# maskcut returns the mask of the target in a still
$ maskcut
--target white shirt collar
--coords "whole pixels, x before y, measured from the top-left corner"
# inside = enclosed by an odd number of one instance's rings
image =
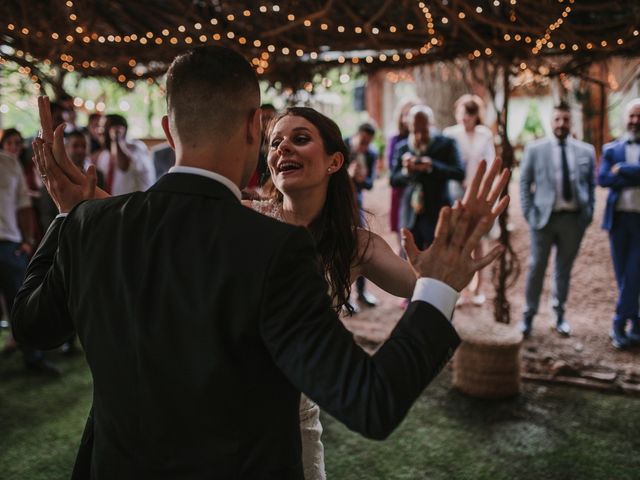
[[[238,186],[228,178],[214,172],[200,168],[184,166],[174,166],[169,169],[168,173],[182,173],[200,175],[209,178],[222,184],[225,186],[241,201],[241,192]]]

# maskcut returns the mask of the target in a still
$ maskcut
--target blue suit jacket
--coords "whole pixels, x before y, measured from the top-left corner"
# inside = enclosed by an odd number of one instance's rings
[[[598,181],[600,186],[610,188],[602,227],[606,230],[611,230],[613,226],[615,207],[620,196],[621,191],[625,188],[632,187],[640,187],[640,164],[635,164],[631,165],[626,162],[626,139],[619,139],[604,146],[599,172]],[[618,163],[622,164],[617,174],[611,173],[611,168]]]

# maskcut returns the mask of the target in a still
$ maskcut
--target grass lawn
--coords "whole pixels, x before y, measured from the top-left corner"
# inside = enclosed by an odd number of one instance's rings
[[[534,480],[600,479],[623,480],[640,479],[640,399],[563,387],[525,384],[523,394],[510,400],[494,401],[471,399],[451,389],[451,373],[447,370],[425,391],[400,427],[384,442],[366,440],[352,432],[327,415],[323,417],[327,478],[343,480],[370,479],[423,479],[427,480],[454,479],[529,479]]]
[[[345,480],[366,479],[595,479],[640,479],[640,399],[626,396],[617,396],[573,389],[526,384],[523,395],[512,400],[497,402],[472,400],[450,389],[450,374],[446,371],[421,397],[399,429],[385,442],[369,441],[347,430],[330,417],[324,415],[326,460],[329,479]],[[62,379],[44,378],[23,373],[19,354],[0,361],[0,478],[10,480],[55,480],[68,478],[91,400],[91,381],[82,356],[68,359],[52,352],[48,357],[65,369]]]

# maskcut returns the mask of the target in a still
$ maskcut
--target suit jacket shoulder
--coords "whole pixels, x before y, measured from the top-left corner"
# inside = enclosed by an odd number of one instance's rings
[[[548,146],[552,144],[552,139],[548,137],[542,137],[544,138],[537,139],[529,142],[525,145],[525,149],[532,151],[538,152],[539,150],[540,149]]]
[[[624,141],[622,138],[617,138],[619,139],[614,140],[603,145],[603,151],[606,150],[610,149],[615,148],[621,144],[625,142]]]
[[[571,137],[570,136],[569,144],[580,150],[581,150],[587,153],[591,153],[595,154],[595,147],[591,144],[575,138]]]
[[[453,145],[456,143],[454,139],[445,135],[441,133],[436,133],[433,137],[433,145],[436,146],[444,146]]]

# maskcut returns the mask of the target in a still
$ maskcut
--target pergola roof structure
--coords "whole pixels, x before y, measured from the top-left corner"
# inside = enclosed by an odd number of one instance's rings
[[[58,0],[54,1],[4,0],[0,6],[0,62],[11,60],[22,66],[21,72],[37,82],[51,65],[88,76],[109,76],[128,86],[141,79],[153,79],[164,72],[173,58],[182,51],[199,44],[219,44],[231,46],[246,55],[265,79],[295,85],[310,80],[314,72],[344,63],[369,69],[399,67],[458,58],[491,59],[512,63],[526,60],[559,57],[569,59],[569,69],[613,55],[636,56],[640,54],[640,2],[636,0],[443,0],[427,1],[405,0],[292,0],[270,1],[180,0]]]

